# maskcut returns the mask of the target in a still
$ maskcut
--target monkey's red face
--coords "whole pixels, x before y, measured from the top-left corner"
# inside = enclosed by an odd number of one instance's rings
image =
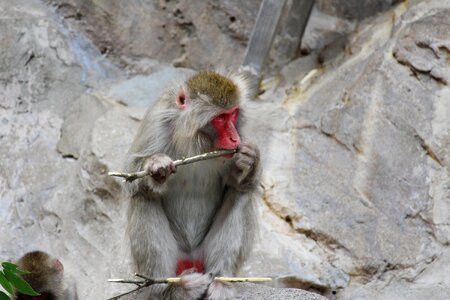
[[[236,124],[239,112],[239,107],[233,107],[233,108],[223,111],[218,115],[212,119],[211,124],[215,130],[216,134],[216,139],[214,143],[215,149],[235,149],[239,147],[240,143],[240,137],[238,132],[236,128]]]

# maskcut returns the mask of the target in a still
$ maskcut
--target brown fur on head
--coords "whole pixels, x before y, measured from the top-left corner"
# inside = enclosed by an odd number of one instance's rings
[[[62,285],[63,275],[63,267],[60,261],[41,251],[34,251],[26,254],[17,262],[18,267],[23,270],[30,272],[30,274],[23,275],[23,279],[27,281],[38,293],[53,291]]]
[[[200,95],[207,95],[213,104],[223,108],[238,105],[240,96],[238,88],[233,81],[213,71],[201,71],[187,80],[187,85],[191,97],[195,99]]]

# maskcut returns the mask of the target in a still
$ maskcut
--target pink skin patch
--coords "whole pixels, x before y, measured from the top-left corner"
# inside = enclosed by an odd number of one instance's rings
[[[193,260],[183,259],[179,259],[177,263],[176,275],[178,276],[184,272],[185,271],[190,269],[194,269],[195,272],[202,273],[204,272],[204,268],[203,263],[201,260]]]
[[[214,145],[216,149],[236,149],[240,146],[241,142],[240,137],[236,129],[235,125],[238,117],[239,111],[239,107],[233,107],[233,108],[223,111],[218,115],[211,121],[211,125],[215,128],[217,134],[217,138]],[[230,154],[224,156],[229,158],[234,156]]]
[[[61,273],[65,272],[64,271],[64,267],[62,263],[57,259],[55,261],[55,268]]]

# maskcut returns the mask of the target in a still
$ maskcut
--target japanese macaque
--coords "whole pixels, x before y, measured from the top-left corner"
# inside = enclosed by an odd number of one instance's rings
[[[138,272],[151,277],[164,277],[181,276],[181,284],[177,284],[153,288],[156,299],[231,299],[235,293],[233,286],[224,282],[213,281],[213,276],[234,276],[250,252],[256,228],[253,197],[259,183],[259,149],[246,141],[240,134],[245,102],[249,96],[245,79],[236,74],[224,75],[211,71],[201,71],[167,92],[148,110],[128,155],[125,169],[129,172],[144,170],[153,175],[123,185],[130,200],[128,215],[128,227],[132,256]],[[237,149],[237,154],[195,163],[175,168],[173,160],[220,149]]]
[[[42,251],[34,251],[26,254],[18,260],[17,264],[20,269],[30,272],[30,274],[22,275],[22,278],[27,281],[34,290],[40,294],[40,296],[29,296],[17,292],[17,300],[74,300],[78,299],[76,295],[75,286],[68,286],[64,277],[64,268],[61,262],[57,259]]]

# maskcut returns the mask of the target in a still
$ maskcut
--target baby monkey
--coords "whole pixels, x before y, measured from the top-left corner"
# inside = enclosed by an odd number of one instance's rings
[[[232,285],[211,280],[215,276],[235,276],[239,268],[250,252],[256,228],[253,198],[259,182],[259,149],[254,145],[250,144],[240,135],[244,119],[245,106],[249,93],[245,79],[235,73],[226,75],[211,71],[201,71],[164,93],[153,107],[148,110],[127,157],[125,169],[129,173],[146,169],[151,176],[125,184],[125,191],[130,200],[128,215],[128,230],[132,256],[138,272],[151,277],[162,277],[181,276],[181,284],[153,288],[153,296],[157,299],[230,299],[236,295]],[[177,169],[173,163],[173,159],[192,156],[219,149],[238,149],[236,154],[186,165]]]
[[[17,292],[17,300],[78,300],[74,286],[68,286],[65,284],[66,280],[64,277],[64,268],[61,262],[57,259],[42,251],[34,251],[26,254],[18,260],[17,264],[20,269],[30,272],[30,274],[22,275],[22,278],[29,283],[32,288],[40,294],[40,296],[30,296]]]

